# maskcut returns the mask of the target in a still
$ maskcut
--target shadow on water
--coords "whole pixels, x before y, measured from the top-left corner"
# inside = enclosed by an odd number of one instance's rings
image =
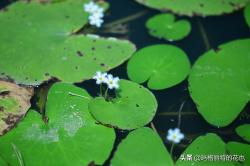
[[[116,20],[141,12],[146,12],[142,16],[124,24],[122,26],[119,24],[112,27],[113,30],[103,28],[104,33],[99,34],[103,36],[112,36],[129,39],[136,45],[138,49],[155,44],[172,44],[180,47],[188,54],[189,58],[192,63],[209,48],[217,49],[219,45],[232,40],[250,37],[250,32],[245,22],[242,10],[228,15],[216,17],[208,17],[204,18],[200,17],[191,18],[185,17],[176,17],[179,18],[186,18],[192,23],[192,30],[189,36],[180,41],[174,42],[168,42],[151,37],[147,32],[145,25],[146,20],[159,12],[155,10],[150,9],[138,4],[132,0],[107,0],[111,4],[109,12],[105,18],[107,24]],[[197,111],[195,105],[189,95],[188,90],[188,83],[187,80],[182,83],[174,87],[160,91],[153,91],[158,101],[159,106],[158,111],[153,121],[154,125],[165,144],[168,149],[171,147],[165,139],[168,128],[172,128],[177,127],[179,116],[179,110],[181,103],[185,102],[181,114],[181,123],[180,128],[185,133],[186,137],[182,144],[177,145],[174,154],[176,158],[180,155],[190,142],[199,135],[209,132],[214,132],[221,136],[225,141],[234,140],[243,141],[234,132],[235,127],[241,124],[250,123],[249,115],[250,113],[250,103],[246,106],[244,110],[232,124],[224,128],[219,128],[209,125],[201,116]],[[97,94],[98,88],[94,87],[94,82],[90,80],[76,85],[83,87],[92,95]],[[126,63],[111,71],[111,73],[124,79],[128,79],[126,72]],[[127,134],[128,132],[116,131],[118,136],[115,144],[117,145]],[[12,1],[10,0],[0,1],[0,7],[3,7]],[[104,164],[108,166],[110,159]],[[114,33],[115,30],[118,33]]]

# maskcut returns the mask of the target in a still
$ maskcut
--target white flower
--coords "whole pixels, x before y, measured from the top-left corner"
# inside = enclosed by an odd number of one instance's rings
[[[109,89],[118,89],[119,87],[119,78],[118,77],[114,77],[110,74],[107,76],[106,83],[107,84]]]
[[[176,129],[169,129],[168,132],[167,136],[167,140],[171,141],[175,143],[180,143],[180,141],[184,138],[184,134],[180,132],[180,129],[178,128],[174,128]]]
[[[104,21],[101,16],[102,15],[97,14],[93,14],[89,16],[89,22],[90,24],[95,26],[99,28],[100,26],[101,28],[101,24],[102,25]]]
[[[96,80],[96,84],[100,84],[108,82],[107,81],[107,73],[103,73],[99,71],[97,71],[93,78],[94,79]]]
[[[90,1],[89,3],[85,4],[84,3],[84,8],[85,12],[92,13],[99,9],[99,6],[94,3],[95,2]]]

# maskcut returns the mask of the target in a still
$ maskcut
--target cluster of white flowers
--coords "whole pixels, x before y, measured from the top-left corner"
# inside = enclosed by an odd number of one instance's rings
[[[89,20],[89,22],[90,24],[95,26],[99,28],[103,24],[104,20],[103,21],[104,14],[104,10],[103,8],[99,6],[95,3],[91,1],[89,3],[85,4],[84,5],[84,10],[89,13],[90,13]]]
[[[167,136],[167,140],[172,142],[175,143],[180,143],[181,140],[184,139],[184,134],[182,133],[181,132],[179,128],[174,128],[176,129],[169,129],[168,132]]]
[[[97,71],[93,78],[94,79],[96,80],[96,84],[103,84],[101,83],[107,84],[107,85],[109,89],[118,89],[119,87],[119,80],[121,80],[117,77],[113,77],[113,75],[105,73],[103,73],[99,71]]]

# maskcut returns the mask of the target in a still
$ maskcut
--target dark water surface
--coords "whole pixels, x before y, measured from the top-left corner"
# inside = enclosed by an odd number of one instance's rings
[[[228,15],[216,17],[196,17],[192,18],[184,17],[176,17],[179,18],[186,18],[192,23],[192,31],[189,36],[180,41],[174,42],[168,42],[151,37],[147,32],[145,25],[147,19],[156,14],[161,13],[158,11],[150,9],[138,4],[133,0],[106,0],[111,4],[109,12],[105,18],[105,22],[108,23],[133,15],[139,12],[147,12],[143,16],[126,23],[119,30],[119,27],[114,25],[112,29],[104,28],[100,31],[104,31],[107,33],[100,32],[100,35],[105,36],[112,36],[129,39],[136,45],[138,49],[155,44],[172,44],[180,47],[187,53],[191,62],[194,63],[196,59],[206,51],[208,46],[211,48],[216,49],[221,44],[237,39],[246,38],[250,38],[250,31],[245,22],[242,10]],[[158,111],[153,121],[154,125],[165,144],[169,150],[170,146],[166,141],[165,137],[168,129],[177,127],[178,121],[178,115],[179,109],[182,103],[185,102],[181,115],[181,123],[180,127],[185,136],[185,140],[175,148],[174,153],[175,157],[178,157],[193,139],[200,135],[210,132],[217,133],[225,142],[234,140],[244,142],[240,137],[235,134],[234,130],[239,124],[250,123],[250,104],[248,104],[236,120],[229,126],[222,128],[212,126],[205,121],[199,114],[188,93],[188,82],[184,80],[184,82],[174,87],[165,90],[157,91],[153,91],[158,101],[159,106]],[[96,95],[98,90],[92,81],[88,81],[76,85],[87,89],[91,95]],[[111,71],[111,73],[121,78],[128,79],[126,72],[126,64],[124,64],[119,67]],[[126,132],[117,131],[118,139],[117,137],[116,144],[128,134]],[[3,7],[12,1],[2,0],[0,3],[0,7]],[[204,31],[210,45],[205,44],[204,34],[200,33]],[[118,30],[118,32],[122,32],[125,28],[124,34],[115,34],[110,31]],[[104,164],[108,166],[109,160]]]

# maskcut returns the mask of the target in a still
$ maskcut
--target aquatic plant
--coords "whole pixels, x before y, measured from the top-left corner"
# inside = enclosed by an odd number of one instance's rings
[[[146,23],[146,27],[148,28],[150,35],[162,39],[162,38],[169,41],[173,41],[180,40],[187,36],[190,32],[191,30],[191,26],[188,20],[183,20],[185,19],[179,20],[175,20],[175,16],[171,14],[159,14],[150,18]]]
[[[187,1],[179,0],[135,0],[138,2],[151,8],[152,8],[163,11],[169,11],[174,12],[174,13],[179,15],[194,16],[198,15],[203,16],[210,16],[221,15],[226,13],[230,13],[234,11],[244,7],[250,1],[248,0],[236,0],[238,1],[232,0],[206,0],[208,1],[200,0],[189,0]]]
[[[199,113],[192,107],[196,116],[201,114],[205,121],[216,127],[223,127],[232,123],[250,100],[250,46],[250,39],[240,39],[223,44],[216,49],[210,49],[198,58],[192,68],[187,54],[177,46],[165,44],[149,45],[135,52],[135,46],[130,41],[113,38],[103,38],[95,34],[87,34],[98,32],[103,34],[104,29],[119,23],[123,24],[134,16],[103,25],[104,12],[108,9],[109,4],[102,0],[97,1],[83,0],[32,0],[28,2],[19,1],[13,3],[0,12],[0,53],[0,136],[0,166],[44,166],[61,166],[103,165],[107,163],[115,166],[146,165],[167,166],[212,165],[219,166],[250,165],[250,124],[244,124],[237,127],[235,131],[242,140],[231,140],[225,143],[219,135],[219,131],[204,131],[191,136],[186,131],[181,133],[181,116],[188,112],[182,112],[189,92],[197,108]],[[195,0],[185,1],[177,0],[173,2],[169,0],[136,0],[146,5],[163,11],[168,10],[178,14],[192,16],[196,14],[204,16],[211,15],[218,15],[231,12],[246,5],[249,0],[217,0],[205,1]],[[190,87],[181,89],[187,93],[177,104],[181,103],[178,111],[173,114],[178,116],[177,127],[173,129],[167,124],[164,133],[157,131],[152,121],[156,114],[158,107],[158,101],[165,102],[163,96],[155,96],[156,91],[148,90],[163,90],[173,87],[187,79]],[[169,13],[157,15],[149,19],[146,25],[151,35],[171,41],[182,39],[190,33],[191,29],[190,23],[183,19],[175,20],[175,16]],[[130,80],[120,78],[108,71],[128,60],[127,73]],[[57,78],[48,85],[35,88],[35,94],[40,97],[29,109],[34,87],[53,78]],[[173,155],[177,147],[185,147],[180,156]],[[200,27],[206,46],[210,46],[204,30]],[[249,5],[243,13],[249,25]],[[235,156],[239,158],[233,162],[227,160],[227,156]],[[91,86],[92,90],[88,92],[85,83]],[[85,81],[81,88],[75,83]],[[127,136],[120,141],[119,133]],[[176,122],[173,118],[169,122]]]
[[[33,1],[28,3],[21,1],[16,2],[8,6],[6,11],[0,13],[0,26],[2,29],[0,32],[0,44],[0,59],[0,78],[10,78],[19,84],[32,85],[38,85],[50,79],[54,78],[69,83],[80,82],[87,79],[91,79],[94,74],[97,70],[106,71],[111,69],[119,65],[129,58],[135,50],[134,45],[128,41],[124,40],[120,40],[113,38],[104,38],[94,35],[79,34],[77,32],[88,25],[89,13],[85,12],[82,6],[90,1],[86,0],[67,0],[54,3],[49,3],[43,4]],[[104,1],[98,4],[106,10],[109,6]],[[14,68],[10,66],[15,66]]]

